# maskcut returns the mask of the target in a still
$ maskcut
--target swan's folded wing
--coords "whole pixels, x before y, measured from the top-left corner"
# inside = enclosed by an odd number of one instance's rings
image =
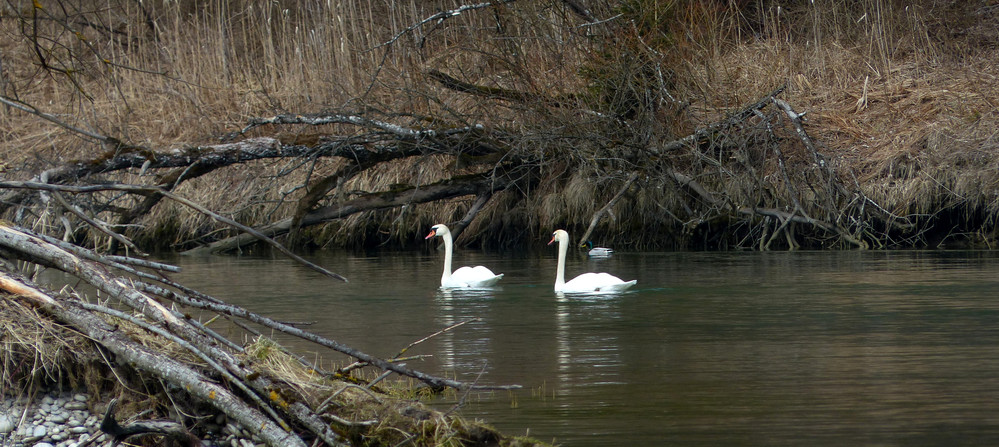
[[[584,273],[565,283],[561,291],[570,292],[589,292],[612,291],[620,291],[628,288],[635,284],[638,280],[634,280],[626,282],[615,276],[605,273]]]
[[[486,286],[494,284],[503,277],[503,274],[496,275],[489,269],[483,266],[476,266],[474,267],[462,267],[454,271],[451,276],[454,282],[466,283],[471,287],[482,286]]]

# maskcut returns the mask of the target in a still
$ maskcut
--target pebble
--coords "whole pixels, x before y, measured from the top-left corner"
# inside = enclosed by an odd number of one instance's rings
[[[22,421],[25,402],[0,394],[0,447],[78,447],[84,445],[93,438],[105,436],[98,428],[104,415],[90,414],[88,406],[89,394],[80,392],[65,394],[51,392],[28,404],[27,415]],[[224,424],[224,429],[215,432],[218,436],[220,431],[226,433],[219,439],[211,436],[202,443],[207,446],[258,447],[260,443],[251,441],[249,433],[237,424],[230,423]],[[222,425],[227,421],[224,415],[219,415],[212,419]],[[101,442],[91,443],[89,445],[98,446]],[[98,408],[104,407],[99,403],[95,403]]]
[[[11,415],[5,414],[0,414],[0,434],[4,434],[9,433],[15,428],[15,424],[14,419]]]
[[[87,409],[86,402],[74,401],[66,404],[64,408],[65,408],[69,410],[85,410]]]

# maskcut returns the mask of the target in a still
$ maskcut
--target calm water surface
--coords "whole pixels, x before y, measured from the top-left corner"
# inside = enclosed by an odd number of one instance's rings
[[[431,252],[361,254],[329,253],[311,259],[351,279],[348,285],[330,280],[283,259],[220,257],[171,259],[185,269],[173,278],[199,290],[281,320],[315,322],[308,329],[374,355],[390,357],[409,344],[461,320],[480,319],[421,344],[406,353],[433,355],[407,365],[427,372],[485,384],[521,384],[522,391],[473,394],[461,411],[464,416],[485,420],[508,434],[523,434],[569,446],[666,445],[736,446],[741,445],[996,445],[999,436],[999,253],[983,252],[628,253],[619,253],[608,260],[570,259],[566,269],[570,277],[585,271],[604,271],[639,282],[634,291],[612,296],[560,297],[553,292],[555,249],[531,254],[486,254],[465,250],[456,252],[456,265],[482,264],[506,275],[497,288],[487,291],[446,293],[438,290],[443,254]],[[289,338],[277,338],[303,351],[316,351],[313,347]],[[343,358],[325,351],[320,356],[339,361]]]

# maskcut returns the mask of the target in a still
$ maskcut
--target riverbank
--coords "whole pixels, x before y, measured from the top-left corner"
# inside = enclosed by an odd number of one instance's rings
[[[34,235],[29,245],[11,244],[10,235],[29,235],[30,230],[0,226],[0,249],[7,259],[20,259],[27,263],[41,262],[68,275],[59,292],[35,284],[6,262],[0,262],[0,385],[9,399],[4,401],[4,429],[10,442],[79,442],[82,435],[95,436],[99,417],[101,431],[112,436],[167,436],[183,444],[192,439],[226,442],[235,447],[261,442],[273,447],[306,446],[317,443],[333,446],[383,444],[445,445],[458,438],[462,446],[543,446],[547,444],[524,437],[506,436],[482,422],[463,419],[455,408],[439,412],[422,401],[448,393],[520,389],[520,385],[471,383],[420,371],[406,365],[411,356],[378,357],[296,326],[311,323],[283,323],[168,280],[164,272],[178,270],[162,264],[145,264],[159,275],[135,271],[86,249],[62,243],[59,249]],[[261,329],[295,337],[319,348],[307,359],[260,334]],[[93,300],[77,290],[84,286],[98,289],[102,300]]]
[[[111,440],[110,436],[100,430],[106,408],[110,402],[101,402],[84,390],[65,391],[55,388],[40,391],[31,398],[24,396],[5,396],[0,403],[0,445],[7,447],[77,447],[85,445],[104,445]],[[223,413],[215,416],[204,415],[203,420],[192,434],[199,440],[202,446],[265,447],[264,443],[257,437],[251,435],[236,424],[229,423]]]
[[[38,446],[74,447],[89,441],[98,434],[100,421],[99,416],[88,411],[87,402],[91,397],[84,393],[64,393],[53,390],[36,397],[32,400],[7,396],[0,403],[0,444],[13,447]]]
[[[320,2],[297,5],[207,4],[97,5],[128,31],[107,34],[108,26],[75,28],[77,23],[103,23],[108,18],[85,9],[55,14],[42,24],[14,9],[0,26],[5,106],[0,111],[10,152],[0,168],[5,179],[127,183],[162,189],[303,249],[327,247],[418,247],[431,224],[467,223],[457,244],[498,248],[522,247],[560,227],[582,236],[592,225],[594,241],[621,248],[778,250],[802,248],[991,248],[999,246],[999,145],[995,142],[999,121],[993,98],[999,95],[999,9],[987,2],[915,2],[904,6],[884,0],[843,3],[652,1],[604,2],[582,12],[563,2],[515,3],[498,9],[484,4],[444,19],[432,35],[418,38],[428,17],[454,5],[433,3],[396,7],[348,1],[343,9]],[[42,210],[48,202],[36,193],[5,193],[0,199],[1,216],[24,226],[38,225],[117,250],[128,245],[108,233],[117,230],[144,250],[185,250],[230,239],[240,233],[199,209],[144,191],[79,197],[68,191],[67,212]],[[99,61],[66,68],[45,58],[51,52],[71,61]],[[83,221],[88,212],[112,227],[97,231]]]

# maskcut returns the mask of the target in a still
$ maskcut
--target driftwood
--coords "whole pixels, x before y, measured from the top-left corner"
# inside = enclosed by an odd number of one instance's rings
[[[375,357],[337,342],[270,319],[190,289],[163,276],[141,272],[130,265],[148,268],[169,267],[162,264],[119,257],[109,258],[87,249],[37,234],[29,230],[0,224],[0,254],[5,259],[14,259],[61,270],[91,285],[130,311],[124,311],[48,291],[13,271],[0,267],[0,299],[15,299],[29,303],[63,324],[73,327],[129,365],[187,392],[197,400],[211,405],[272,446],[305,446],[306,440],[321,439],[329,445],[341,445],[343,441],[326,421],[341,421],[349,430],[357,424],[334,414],[322,414],[306,405],[303,397],[291,397],[296,393],[278,379],[261,373],[239,358],[243,350],[176,309],[192,308],[215,312],[228,318],[248,321],[290,334],[345,354],[387,373],[403,375],[422,381],[436,389],[450,387],[457,389],[512,389],[518,386],[482,386],[431,375],[407,368],[396,362]],[[131,324],[172,343],[199,359],[207,367],[197,368],[141,344],[108,322],[110,318]],[[123,434],[134,433],[108,422],[109,430]]]
[[[130,423],[124,426],[119,424],[114,415],[118,400],[113,398],[108,404],[100,427],[101,431],[112,437],[112,446],[116,446],[132,437],[153,434],[170,436],[183,445],[194,447],[202,445],[199,439],[189,432],[183,425],[173,421],[146,421]]]
[[[308,261],[294,253],[265,235],[253,229],[211,211],[189,200],[171,193],[161,188],[132,185],[113,184],[82,186],[69,186],[53,185],[45,183],[27,182],[0,182],[0,188],[21,189],[60,192],[69,192],[80,193],[110,190],[162,195],[210,216],[214,219],[245,232],[251,236],[268,244],[287,256],[304,265],[327,276],[343,281],[348,281],[344,277]]]
[[[18,295],[32,300],[46,312],[58,319],[78,329],[116,355],[140,369],[152,372],[162,379],[188,390],[193,396],[211,403],[220,411],[247,427],[252,427],[259,436],[271,445],[305,446],[304,442],[283,430],[278,424],[252,408],[244,404],[228,390],[189,367],[168,357],[156,353],[126,337],[113,326],[82,308],[71,300],[58,299],[24,279],[2,272],[0,279],[5,290],[14,293],[22,290],[30,293]]]
[[[455,227],[456,235],[473,220],[495,192],[507,189],[530,192],[539,181],[562,182],[562,178],[543,178],[549,158],[559,163],[575,159],[600,160],[594,175],[606,176],[605,168],[644,180],[641,187],[675,187],[676,194],[688,196],[681,209],[664,210],[680,222],[683,231],[695,230],[703,223],[723,219],[734,223],[731,227],[754,228],[746,237],[757,240],[759,248],[768,250],[778,234],[784,235],[789,249],[799,246],[793,225],[808,226],[807,237],[841,241],[860,248],[868,246],[864,238],[875,221],[902,233],[915,227],[903,217],[895,216],[864,195],[855,183],[849,188],[807,133],[802,116],[787,102],[776,97],[784,92],[783,85],[719,121],[667,142],[644,138],[642,144],[624,142],[592,154],[567,148],[561,153],[534,152],[516,147],[518,136],[503,129],[456,122],[435,128],[407,126],[393,121],[349,113],[289,114],[253,119],[236,136],[278,126],[327,126],[342,133],[308,139],[311,145],[287,144],[278,138],[256,137],[236,142],[161,151],[125,144],[101,135],[87,135],[104,143],[108,151],[91,160],[72,162],[46,170],[28,182],[0,182],[0,211],[23,216],[36,197],[49,198],[34,191],[80,192],[100,190],[100,186],[72,184],[81,180],[126,170],[158,173],[153,185],[123,190],[134,200],[118,202],[119,198],[105,198],[86,207],[53,193],[54,200],[86,226],[97,229],[93,237],[109,237],[112,252],[121,248],[136,254],[140,249],[119,231],[149,212],[164,198],[185,202],[170,195],[180,183],[235,164],[271,159],[293,159],[302,166],[322,157],[344,160],[333,172],[294,187],[282,186],[282,202],[287,191],[299,191],[291,212],[278,211],[273,219],[248,228],[202,208],[197,211],[238,230],[240,234],[223,233],[186,253],[235,251],[261,241],[295,258],[273,239],[287,234],[290,245],[304,244],[300,230],[364,212],[472,196],[477,197],[467,215]],[[383,163],[438,154],[455,158],[453,177],[430,184],[404,186],[392,185],[368,192],[345,191],[352,179]],[[512,101],[537,101],[537,97],[519,92],[473,86],[437,71],[429,75],[446,87],[465,93]],[[581,241],[587,240],[610,209],[623,198],[620,192],[595,211]],[[630,124],[618,118],[594,112],[598,125],[631,129]],[[810,166],[803,166],[800,152],[782,149],[791,133],[811,160]],[[763,193],[779,183],[787,191],[777,196]],[[60,217],[68,235],[74,232],[68,219]],[[779,177],[774,177],[766,159],[772,159]],[[118,219],[113,225],[91,217],[100,213],[106,222]],[[483,160],[487,163],[461,163],[465,160]],[[777,221],[776,231],[771,232],[770,221]],[[65,185],[67,189],[39,185]]]
[[[472,176],[465,178],[445,181],[417,187],[411,186],[394,191],[366,194],[338,205],[318,208],[307,213],[300,219],[299,227],[305,227],[319,224],[348,216],[360,212],[423,203],[474,194],[488,194],[507,185],[505,180],[479,176]],[[244,235],[239,235],[184,252],[188,254],[207,252],[224,252],[231,251],[255,242],[254,238]],[[294,219],[288,218],[256,229],[262,234],[271,238],[287,233],[296,227]]]

